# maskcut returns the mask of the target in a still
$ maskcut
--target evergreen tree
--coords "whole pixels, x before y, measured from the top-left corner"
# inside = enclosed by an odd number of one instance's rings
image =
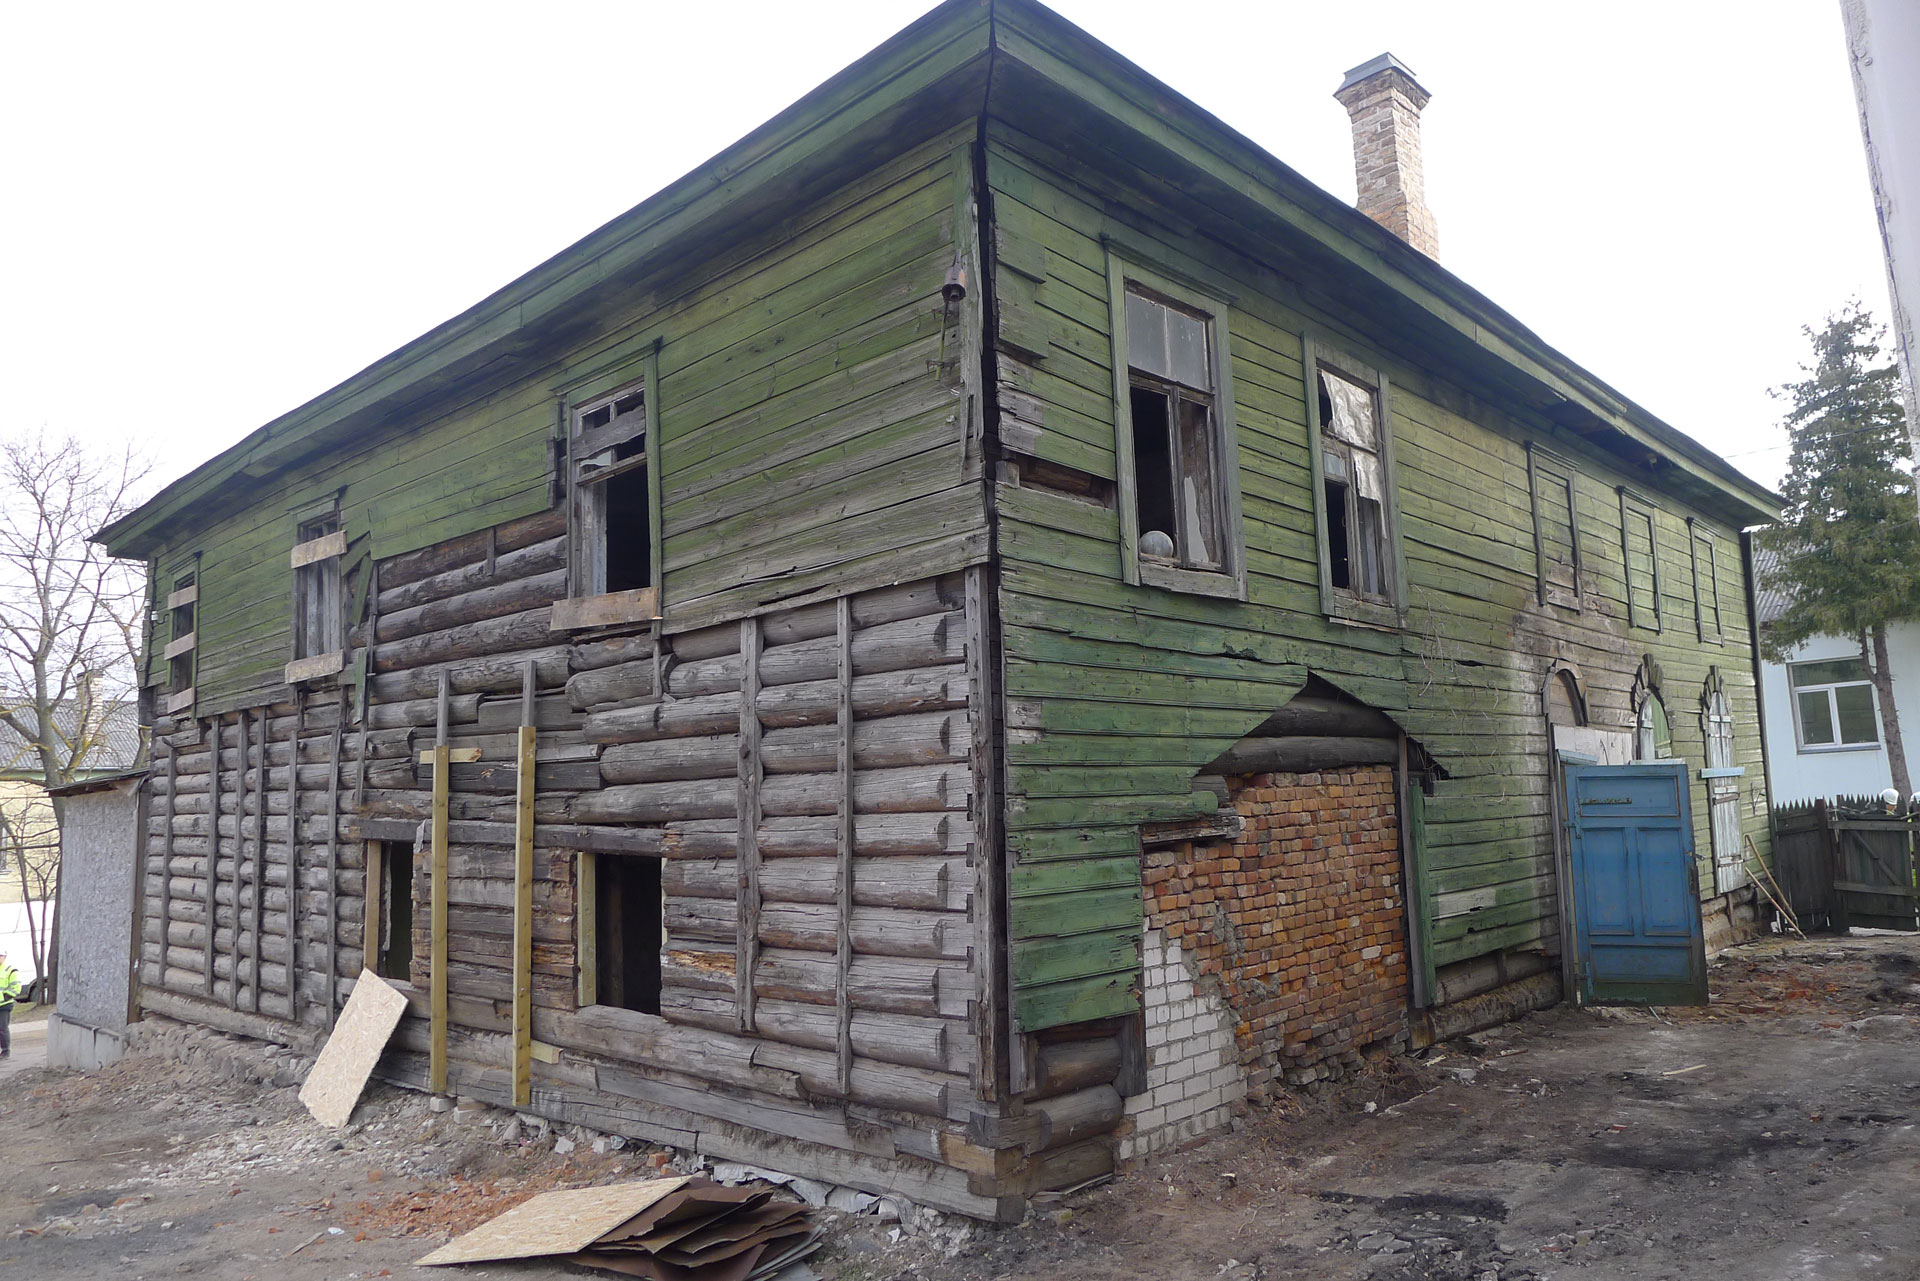
[[[1812,636],[1835,635],[1855,638],[1877,694],[1894,784],[1905,797],[1911,790],[1888,656],[1887,624],[1920,616],[1920,523],[1912,456],[1894,362],[1880,359],[1882,330],[1856,302],[1829,319],[1821,330],[1805,329],[1816,354],[1803,379],[1775,389],[1790,405],[1784,420],[1792,438],[1789,471],[1781,490],[1786,504],[1781,524],[1759,536],[1780,557],[1783,567],[1777,580],[1792,602],[1762,638],[1763,653],[1778,662]]]

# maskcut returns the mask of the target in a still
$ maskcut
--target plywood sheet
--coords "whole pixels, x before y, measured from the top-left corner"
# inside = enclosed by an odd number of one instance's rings
[[[363,971],[332,1033],[302,1087],[299,1098],[321,1124],[337,1128],[347,1122],[381,1053],[390,1039],[406,1007],[406,996],[371,972]]]
[[[555,1191],[538,1195],[416,1261],[419,1267],[575,1254],[689,1182],[685,1176],[598,1187]]]

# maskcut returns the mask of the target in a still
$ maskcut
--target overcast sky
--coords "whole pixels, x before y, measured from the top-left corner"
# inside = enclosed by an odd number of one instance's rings
[[[0,204],[0,387],[8,429],[32,426],[143,445],[168,480],[471,304],[694,167],[931,7],[925,0],[800,3],[393,3],[367,4],[12,4],[0,12],[0,109],[6,197]],[[1434,95],[1423,122],[1429,199],[1439,221],[1443,263],[1602,379],[1770,484],[1786,461],[1772,387],[1794,376],[1808,349],[1800,330],[1855,296],[1885,318],[1885,284],[1836,2],[1815,0],[1511,3],[1059,0],[1059,10],[1346,201],[1354,190],[1347,116],[1331,95],[1345,69],[1391,49]]]

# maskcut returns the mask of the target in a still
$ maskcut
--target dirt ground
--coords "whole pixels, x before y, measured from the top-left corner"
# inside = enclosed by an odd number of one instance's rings
[[[829,1214],[829,1245],[811,1264],[828,1281],[1162,1278],[1544,1281],[1548,1278],[1920,1278],[1920,1230],[1910,1212],[1920,1168],[1920,938],[1855,938],[1750,944],[1715,962],[1712,1005],[1702,1010],[1606,1011],[1559,1009],[1383,1065],[1329,1098],[1287,1100],[1243,1117],[1236,1131],[1099,1186],[1038,1205],[1025,1224],[1001,1230],[910,1212],[908,1224]],[[448,1276],[409,1264],[442,1240],[541,1189],[647,1176],[668,1156],[639,1146],[596,1154],[587,1135],[539,1131],[491,1109],[432,1114],[422,1097],[376,1086],[344,1132],[321,1131],[287,1088],[224,1080],[228,1067],[142,1056],[87,1077],[20,1065],[0,1083],[0,1124],[10,1168],[0,1186],[0,1277],[201,1277],[272,1281]],[[538,1262],[468,1270],[515,1281],[600,1274]]]

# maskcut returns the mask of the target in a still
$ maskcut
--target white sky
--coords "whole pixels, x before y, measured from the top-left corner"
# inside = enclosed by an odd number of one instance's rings
[[[0,424],[139,442],[168,480],[466,307],[697,165],[931,7],[925,0],[844,0],[826,4],[388,3],[10,5],[0,12],[0,291]],[[1057,9],[1344,200],[1354,197],[1348,122],[1331,95],[1346,68],[1391,49],[1435,95],[1424,119],[1428,188],[1446,264],[1580,364],[1767,483],[1777,482],[1786,454],[1770,387],[1794,377],[1807,349],[1801,330],[1854,296],[1885,318],[1885,284],[1837,6],[1832,0],[1613,0],[1607,3],[1058,0]]]

